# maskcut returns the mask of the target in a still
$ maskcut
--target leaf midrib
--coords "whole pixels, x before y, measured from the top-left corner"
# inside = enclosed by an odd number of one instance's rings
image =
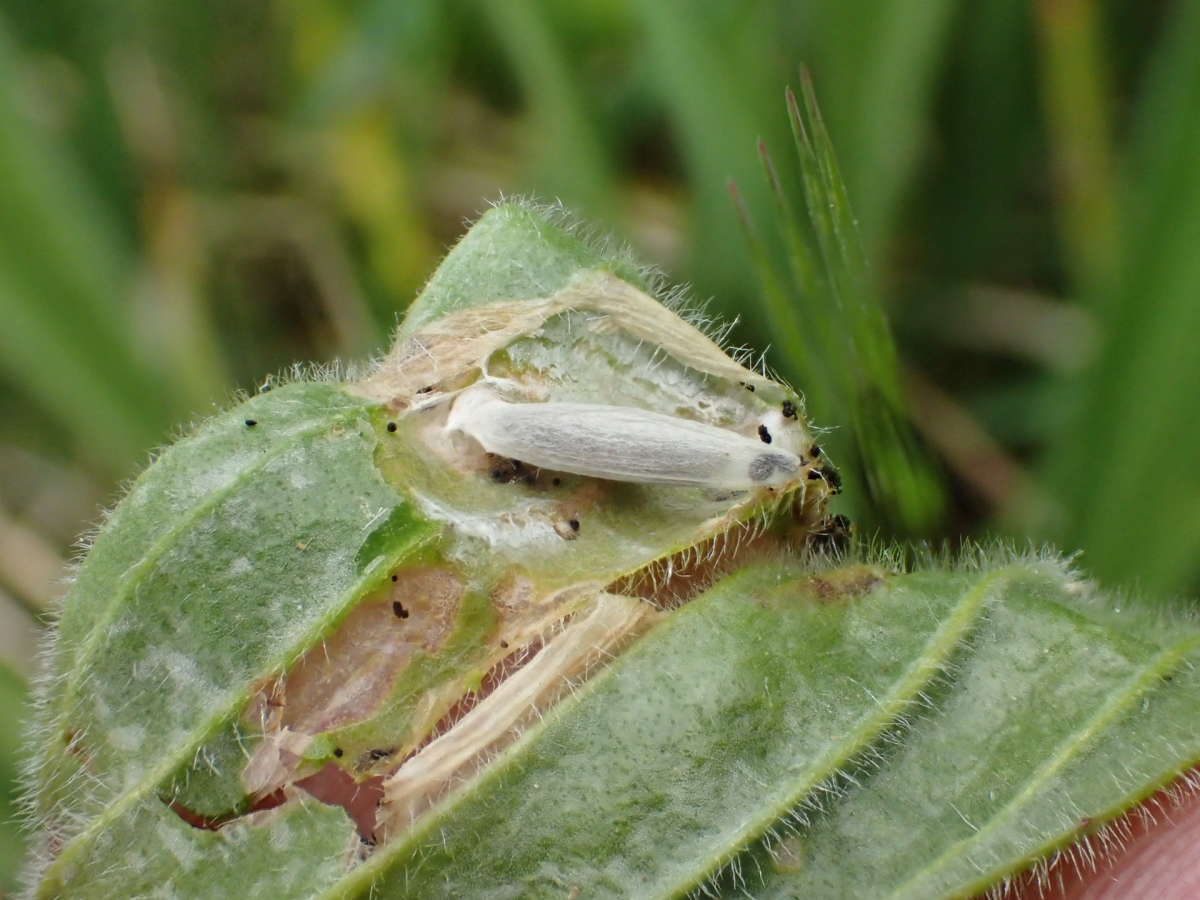
[[[990,573],[970,586],[943,623],[933,634],[917,658],[896,682],[887,699],[872,706],[872,713],[861,717],[859,726],[848,738],[826,753],[820,764],[812,768],[808,776],[793,784],[785,801],[776,804],[740,830],[724,853],[709,861],[703,869],[698,869],[689,880],[679,882],[656,896],[665,900],[695,891],[704,881],[743,851],[798,804],[809,793],[836,773],[842,765],[866,748],[886,727],[897,719],[910,701],[930,680],[959,644],[963,636],[980,613],[989,594],[995,589],[1001,589],[1020,571],[1012,567],[1006,567]]]
[[[1145,694],[1167,672],[1177,668],[1187,654],[1200,646],[1200,638],[1190,638],[1160,652],[1128,679],[1124,689],[1114,693],[1108,702],[1080,728],[1061,741],[1055,751],[1019,791],[981,827],[968,837],[953,843],[935,859],[914,874],[890,893],[893,898],[929,897],[928,893],[914,892],[954,861],[969,852],[970,848],[1021,810],[1043,785],[1060,771],[1136,700]],[[994,884],[997,878],[1009,872],[1017,871],[1038,855],[1040,851],[1015,861],[1003,870],[981,877],[954,896],[972,896]]]

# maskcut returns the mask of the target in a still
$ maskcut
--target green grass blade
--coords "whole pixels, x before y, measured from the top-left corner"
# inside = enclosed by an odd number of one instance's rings
[[[822,288],[826,288],[816,252],[811,244],[811,233],[802,222],[781,180],[779,172],[765,143],[760,139],[758,146],[760,159],[771,193],[784,240],[789,267],[793,281],[797,286],[808,289],[801,294],[801,299],[807,301],[806,310],[813,313]],[[822,316],[812,316],[819,321],[824,321]]]
[[[778,221],[791,258],[793,310],[777,299],[780,291],[766,292],[779,329],[796,328],[797,316],[804,322],[804,338],[818,349],[826,395],[818,397],[814,409],[818,420],[850,420],[850,435],[834,435],[830,443],[842,458],[852,460],[875,504],[875,524],[883,520],[906,533],[921,533],[937,520],[943,502],[938,481],[927,458],[920,452],[910,429],[897,352],[876,290],[869,274],[855,218],[828,133],[821,118],[812,86],[806,75],[801,100],[788,90],[787,107],[799,160],[804,201],[816,251],[811,249],[768,161],[768,179],[777,198]],[[867,506],[859,514],[872,515]]]
[[[1200,156],[1200,58],[1194,51],[1200,36],[1200,3],[1190,0],[1178,6],[1163,33],[1163,45],[1146,82],[1122,213],[1127,237],[1111,290],[1094,303],[1104,336],[1099,354],[1076,386],[1079,401],[1049,460],[1046,482],[1058,495],[1052,530],[1065,545],[1083,547],[1086,562],[1099,575],[1115,581],[1138,581],[1153,594],[1166,594],[1193,585],[1200,572],[1200,510],[1194,500],[1200,491],[1200,419],[1191,413],[1195,385],[1200,384],[1200,356],[1195,345],[1200,329],[1200,304],[1195,301],[1200,280],[1200,168],[1194,163]]]
[[[160,443],[178,407],[168,386],[140,351],[127,300],[134,284],[130,256],[75,165],[22,109],[16,90],[17,51],[0,31],[0,319],[0,370],[8,384],[35,402],[50,416],[87,461],[108,473],[126,473],[147,447]]]
[[[644,30],[653,88],[668,112],[692,186],[689,265],[701,290],[719,295],[714,307],[730,317],[742,316],[751,332],[769,334],[747,283],[744,259],[732,251],[741,241],[724,187],[732,177],[743,190],[747,206],[757,220],[770,208],[765,188],[757,177],[754,141],[764,135],[772,146],[783,139],[781,124],[768,105],[780,77],[771,60],[760,48],[771,45],[773,24],[767,8],[755,10],[740,4],[697,5],[674,0],[635,0],[630,9]],[[791,360],[781,360],[779,368],[786,370]]]
[[[729,188],[735,211],[742,228],[761,292],[761,298],[775,337],[775,350],[787,360],[788,367],[804,387],[806,395],[818,398],[830,396],[828,370],[821,354],[829,347],[826,341],[813,339],[813,331],[819,329],[824,317],[806,315],[812,308],[809,291],[805,288],[799,296],[794,284],[776,264],[776,260],[761,235],[738,185],[731,181]]]
[[[1098,5],[1090,0],[1033,3],[1041,46],[1043,102],[1054,162],[1054,171],[1060,202],[1060,231],[1066,250],[1066,261],[1075,286],[1086,296],[1103,287],[1112,270],[1118,248],[1117,219],[1107,74]]]
[[[846,2],[814,4],[811,11],[811,33],[808,51],[822,83],[833,132],[841,152],[848,183],[860,211],[865,244],[872,259],[882,259],[909,182],[919,158],[927,129],[937,72],[951,34],[950,25],[956,5],[948,0],[932,0],[916,4],[899,0],[850,0]]]
[[[611,221],[615,214],[615,188],[608,153],[588,112],[591,106],[576,80],[576,74],[541,4],[527,0],[498,3],[484,0],[476,5],[490,24],[517,77],[527,101],[531,126],[527,135],[531,180],[545,193],[562,199],[574,208]]]

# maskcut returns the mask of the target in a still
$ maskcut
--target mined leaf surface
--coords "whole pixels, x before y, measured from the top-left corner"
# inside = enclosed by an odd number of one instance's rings
[[[762,565],[725,580],[643,639],[465,789],[329,892],[333,896],[423,897],[558,897],[578,889],[580,896],[681,896],[725,865],[718,882],[731,895],[821,898],[970,896],[1113,817],[1200,756],[1192,723],[1200,705],[1194,667],[1196,629],[1176,625],[1173,641],[1148,620],[1125,622],[1140,638],[1118,631],[1094,601],[1077,602],[1079,586],[1059,564],[1032,560],[969,572],[933,569],[882,579],[859,597],[865,570],[858,566],[814,577],[796,564]],[[740,856],[737,851],[766,833],[766,843]]]
[[[1109,819],[1198,759],[1195,625],[1111,605],[1056,561],[1001,553],[961,565],[924,561],[915,570],[801,557],[787,551],[808,534],[799,511],[823,515],[825,476],[794,496],[740,497],[531,472],[503,458],[462,466],[439,424],[447,401],[487,363],[491,374],[554,396],[712,414],[719,427],[746,428],[767,411],[802,429],[793,398],[672,359],[641,358],[648,338],[620,331],[620,311],[568,307],[457,369],[457,378],[387,396],[358,385],[292,384],[252,398],[162,454],[107,520],[67,597],[33,743],[36,896],[679,897],[699,887],[753,895],[954,897],[980,890]],[[490,212],[453,252],[415,306],[401,337],[419,346],[423,326],[496,301],[546,298],[603,270],[640,282],[629,263],[587,248],[534,209],[507,204]],[[613,642],[616,654],[597,669],[537,667],[575,633],[572,615],[605,591],[689,604],[647,615],[643,637]],[[479,692],[534,655],[521,673],[543,709],[502,709],[486,742],[459,744],[468,763],[419,785],[419,803],[403,794],[405,758],[463,734],[451,710],[496,714]],[[315,772],[386,798],[374,821],[312,800],[301,779]],[[541,671],[590,675],[583,684],[532,683]],[[802,445],[809,466],[824,466],[820,452]],[[265,797],[283,805],[249,813]]]
[[[204,835],[284,799],[310,776],[360,784],[394,769],[483,687],[490,671],[512,656],[533,652],[596,593],[626,577],[631,593],[672,576],[675,555],[690,552],[683,578],[707,579],[704,567],[748,542],[760,549],[819,515],[830,488],[793,394],[733,362],[692,326],[607,272],[639,276],[626,260],[586,246],[535,209],[508,204],[491,212],[452,255],[425,295],[427,320],[497,299],[532,299],[574,285],[556,319],[507,331],[494,308],[479,320],[508,341],[464,355],[433,356],[420,330],[401,346],[454,369],[451,382],[404,384],[403,358],[388,391],[359,384],[292,384],[266,391],[206,424],[162,455],[133,486],[100,531],[65,602],[37,724],[33,805],[42,832],[35,862],[42,897],[83,889],[96,865],[142,869],[137,820],[162,806]],[[758,441],[768,415],[778,449],[794,449],[803,466],[786,487],[734,492],[621,484],[565,474],[530,472],[446,434],[446,407],[489,366],[513,384],[529,379],[536,399],[546,385],[587,401],[587,384],[599,385],[612,401],[690,413]],[[600,311],[575,310],[583,284],[610,291],[612,305]],[[640,310],[642,332],[628,331],[621,302]],[[642,345],[657,335],[679,359],[665,359]],[[355,812],[358,831],[370,841],[377,823]],[[615,376],[636,382],[623,391],[602,387]]]
[[[370,872],[382,873],[376,888],[387,896],[558,896],[577,888],[582,896],[675,896],[692,888],[869,744],[922,690],[987,603],[1003,592],[1013,575],[1003,570],[975,580],[946,572],[890,576],[867,566],[811,577],[797,564],[755,566],[727,580],[673,616],[614,663],[608,672],[553,712],[544,728],[499,762],[476,788],[464,792],[411,835],[384,849],[350,883],[361,887]]]
[[[402,558],[434,533],[381,478],[372,460],[377,434],[365,404],[330,384],[296,384],[257,397],[218,418],[170,450],[138,482],[110,518],[65,602],[56,661],[57,682],[42,711],[38,808],[49,834],[63,843],[44,888],[59,884],[66,871],[113,857],[94,842],[180,767],[190,765],[205,739],[233,721],[262,680],[275,674],[322,635]],[[392,541],[366,559],[358,552],[384,522],[392,528]]]

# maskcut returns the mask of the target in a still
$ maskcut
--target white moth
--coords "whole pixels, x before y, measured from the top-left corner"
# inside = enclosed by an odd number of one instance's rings
[[[739,489],[782,485],[798,476],[802,463],[796,455],[784,449],[766,449],[764,444],[730,430],[682,418],[633,407],[564,402],[518,403],[504,400],[488,387],[476,386],[459,395],[448,414],[447,428],[471,436],[488,452],[542,468],[617,481]]]

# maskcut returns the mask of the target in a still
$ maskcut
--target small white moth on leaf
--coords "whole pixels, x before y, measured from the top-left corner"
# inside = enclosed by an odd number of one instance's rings
[[[495,301],[450,311],[402,333],[392,352],[358,389],[386,407],[396,427],[380,444],[380,467],[396,477],[429,517],[447,525],[452,559],[467,560],[480,580],[502,585],[517,572],[544,591],[573,590],[577,584],[612,584],[614,572],[622,578],[705,545],[730,558],[773,523],[772,539],[801,543],[824,520],[830,482],[821,474],[827,465],[802,414],[802,399],[787,386],[743,365],[682,315],[608,272],[587,269],[549,296]],[[638,484],[637,491],[615,490],[619,484]]]
[[[797,477],[803,462],[794,454],[721,427],[635,407],[563,402],[520,403],[506,401],[487,385],[477,385],[457,397],[447,419],[447,428],[473,437],[487,452],[515,459],[536,467],[617,481],[707,487],[738,490],[783,485]]]

